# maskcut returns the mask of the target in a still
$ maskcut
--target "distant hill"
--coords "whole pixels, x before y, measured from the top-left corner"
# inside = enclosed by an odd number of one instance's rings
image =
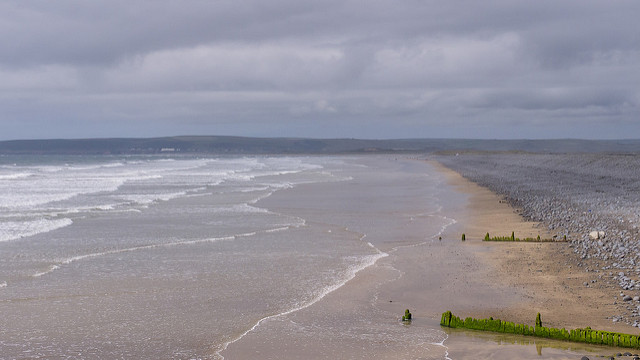
[[[462,139],[408,139],[386,140],[342,139],[276,138],[258,138],[223,136],[178,136],[155,138],[131,138],[51,140],[17,140],[0,142],[0,154],[157,154],[162,153],[201,154],[333,154],[356,153],[422,153],[476,151],[514,151],[544,153],[570,153],[593,152],[628,153],[640,153],[640,140],[579,140],[571,139],[549,140],[484,140]]]

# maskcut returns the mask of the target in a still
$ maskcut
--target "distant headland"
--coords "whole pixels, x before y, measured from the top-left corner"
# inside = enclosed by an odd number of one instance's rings
[[[40,140],[20,140],[0,141],[0,154],[95,154],[320,154],[377,153],[419,153],[480,151],[487,152],[577,153],[640,153],[640,139],[630,140],[591,140],[569,139],[537,140],[496,140],[474,139],[393,139],[387,140],[353,139],[276,138],[266,138],[223,136],[177,136],[173,137],[137,138],[54,139]]]

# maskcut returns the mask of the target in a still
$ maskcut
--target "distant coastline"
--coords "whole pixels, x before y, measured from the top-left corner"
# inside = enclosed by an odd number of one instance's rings
[[[608,140],[555,139],[551,140],[495,140],[473,139],[390,139],[384,140],[362,139],[268,138],[261,138],[226,136],[177,136],[173,137],[137,138],[56,139],[0,141],[0,155],[19,154],[48,154],[81,155],[162,154],[167,155],[190,154],[342,154],[389,153],[484,152],[576,153],[640,153],[640,139]]]

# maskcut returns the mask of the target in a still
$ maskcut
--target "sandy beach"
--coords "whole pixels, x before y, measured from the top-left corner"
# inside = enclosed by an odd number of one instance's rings
[[[462,222],[462,229],[471,240],[470,244],[480,248],[475,252],[486,268],[498,282],[510,285],[524,297],[517,304],[494,311],[480,310],[473,317],[494,316],[524,323],[531,322],[537,312],[541,312],[549,325],[555,327],[577,328],[589,326],[605,330],[632,333],[634,329],[627,325],[614,323],[606,318],[616,311],[613,305],[616,290],[602,283],[583,285],[593,277],[583,270],[576,268],[575,262],[567,243],[521,243],[479,242],[485,233],[508,235],[513,231],[521,237],[550,236],[539,223],[525,221],[513,208],[494,193],[463,178],[459,174],[436,163],[433,163],[456,189],[469,195],[469,219]]]
[[[593,328],[631,333],[633,328],[606,320],[613,306],[613,289],[596,284],[585,287],[585,273],[569,268],[571,260],[567,243],[488,243],[480,241],[486,232],[497,235],[510,235],[512,230],[520,237],[550,236],[539,224],[523,220],[514,209],[494,193],[467,180],[455,172],[435,162],[404,160],[409,166],[436,173],[438,184],[447,198],[443,203],[442,215],[457,219],[440,232],[420,242],[373,242],[381,249],[389,254],[313,305],[290,314],[270,319],[229,346],[222,354],[227,359],[255,358],[270,359],[289,359],[302,358],[319,359],[340,358],[419,359],[470,358],[480,354],[494,358],[540,358],[540,354],[549,359],[579,358],[579,354],[590,353],[611,354],[613,350],[549,341],[461,331],[448,331],[444,336],[435,334],[442,311],[450,310],[462,317],[494,317],[516,322],[533,324],[536,313],[540,312],[547,326],[573,328],[589,326]],[[397,237],[415,237],[419,227],[406,224],[392,234]],[[275,196],[261,205],[287,212],[282,207],[286,199]],[[412,310],[414,319],[408,327],[397,322],[406,307]],[[300,187],[279,195],[300,197],[307,189]],[[394,333],[402,334],[398,341],[392,341]],[[466,242],[461,241],[461,233],[466,233]]]

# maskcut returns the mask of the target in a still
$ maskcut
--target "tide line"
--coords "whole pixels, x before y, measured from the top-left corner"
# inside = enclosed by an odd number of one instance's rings
[[[445,337],[441,342],[437,343],[432,343],[432,345],[440,346],[444,348],[445,350],[445,359],[448,360],[452,360],[449,356],[449,351],[448,353],[449,348],[444,344],[445,342],[448,338],[448,334],[444,333]]]

